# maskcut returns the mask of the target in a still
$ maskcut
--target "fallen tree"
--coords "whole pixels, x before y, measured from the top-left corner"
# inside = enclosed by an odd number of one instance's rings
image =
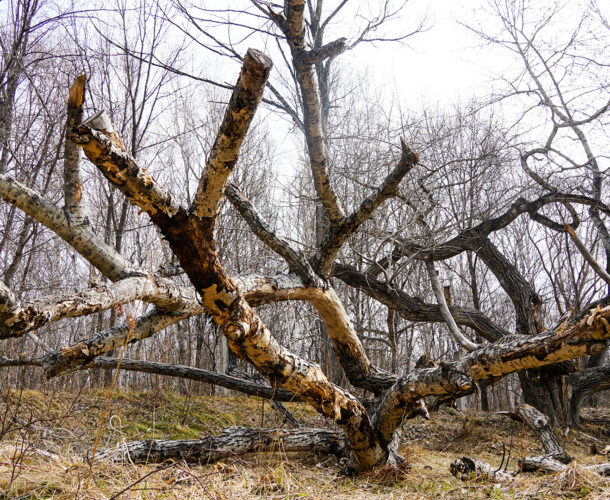
[[[182,460],[199,463],[212,463],[217,461],[250,453],[269,452],[316,452],[335,455],[340,458],[347,456],[348,448],[342,435],[327,429],[262,429],[238,427],[228,427],[220,435],[188,440],[146,440],[127,443],[105,450],[97,455],[97,459],[104,459],[139,463],[162,462],[169,460]]]
[[[561,383],[562,362],[602,353],[610,336],[610,298],[605,298],[547,329],[543,326],[542,300],[532,285],[492,242],[489,235],[506,227],[522,215],[557,229],[556,224],[538,211],[548,206],[577,204],[607,215],[610,210],[597,196],[550,191],[531,201],[518,199],[503,213],[464,230],[446,241],[423,244],[394,236],[392,259],[380,259],[368,273],[335,261],[344,245],[382,204],[399,194],[398,186],[419,163],[419,156],[404,140],[389,172],[370,193],[348,213],[330,182],[320,88],[320,65],[348,48],[343,38],[321,46],[321,38],[311,47],[306,44],[305,1],[286,0],[283,13],[265,10],[288,44],[303,111],[302,128],[305,135],[312,180],[328,224],[309,255],[274,230],[239,189],[228,182],[271,73],[272,61],[262,52],[251,49],[241,58],[242,68],[189,207],[181,205],[127,150],[107,114],[102,111],[82,121],[86,78],[78,77],[69,92],[64,179],[64,208],[58,206],[6,174],[0,174],[0,193],[3,199],[61,237],[111,283],[77,293],[47,296],[22,304],[8,286],[0,283],[0,339],[31,336],[33,331],[58,320],[92,314],[136,301],[152,304],[150,312],[56,349],[45,348],[47,354],[36,360],[3,360],[4,366],[41,365],[49,379],[78,369],[117,368],[198,380],[278,401],[306,401],[342,429],[342,435],[303,428],[284,435],[294,450],[318,446],[326,450],[349,449],[351,471],[361,471],[401,460],[396,451],[400,427],[406,418],[427,413],[423,401],[426,396],[463,396],[477,391],[477,383],[552,365],[552,370],[523,374],[524,390],[541,405],[547,403],[533,379],[534,373],[557,388]],[[470,352],[457,360],[419,368],[401,377],[374,366],[333,284],[332,275],[367,294],[410,321],[448,323],[454,338]],[[79,156],[72,151],[78,145],[112,186],[149,218],[162,235],[179,263],[179,269],[151,271],[139,268],[95,235],[85,214]],[[128,359],[107,359],[102,356],[124,345],[141,341],[186,318],[205,313],[217,324],[234,354],[251,365],[270,383],[266,384],[189,367]],[[304,359],[279,343],[255,310],[260,304],[294,300],[310,302],[324,325],[335,354],[351,386],[350,390],[331,382],[317,363]],[[464,252],[474,252],[496,277],[511,300],[516,313],[516,335],[499,326],[477,308],[459,307],[444,298],[433,264]],[[228,198],[256,236],[286,262],[289,271],[271,276],[232,276],[219,257],[216,232],[223,198]],[[126,445],[130,456],[210,460],[225,453],[253,451],[256,431],[232,430],[237,435],[183,442],[142,442]],[[433,305],[395,288],[377,277],[394,261],[407,258],[426,263],[437,303]],[[459,330],[467,325],[480,337],[475,343]],[[191,285],[178,284],[171,278],[184,272]],[[373,395],[368,400],[359,395],[360,390]],[[270,436],[267,449],[275,449]]]

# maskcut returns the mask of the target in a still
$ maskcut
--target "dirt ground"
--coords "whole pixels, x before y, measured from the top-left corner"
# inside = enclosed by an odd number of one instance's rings
[[[581,431],[572,431],[560,440],[574,460],[565,472],[558,474],[519,474],[510,484],[494,484],[485,480],[461,481],[449,474],[449,463],[463,456],[479,458],[499,467],[503,446],[512,454],[507,470],[517,470],[516,457],[543,453],[535,436],[521,424],[501,415],[440,409],[429,422],[419,418],[406,422],[401,451],[408,465],[400,469],[386,468],[354,478],[340,475],[342,464],[335,457],[278,452],[243,456],[211,465],[176,463],[137,465],[94,460],[92,468],[87,458],[91,456],[99,433],[97,451],[133,439],[195,438],[232,425],[273,427],[278,425],[278,417],[268,403],[256,398],[236,397],[184,397],[169,393],[114,393],[105,414],[106,395],[105,391],[91,391],[79,394],[44,394],[32,391],[11,394],[0,402],[0,498],[57,499],[213,499],[274,498],[351,499],[355,498],[398,499],[481,498],[504,499],[523,498],[540,499],[569,498],[610,499],[610,480],[588,473],[582,466],[610,460],[590,452],[593,437],[610,443],[610,430],[601,424],[585,424]],[[289,409],[304,426],[328,426],[327,422],[303,404],[288,404]],[[608,416],[608,412],[589,412],[585,414],[594,417]]]

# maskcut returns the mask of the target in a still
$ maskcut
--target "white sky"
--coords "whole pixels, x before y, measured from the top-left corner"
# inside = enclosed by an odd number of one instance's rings
[[[452,104],[459,100],[467,100],[482,92],[488,93],[490,80],[501,70],[501,56],[498,56],[498,50],[483,49],[481,45],[469,31],[457,22],[471,21],[473,11],[484,3],[478,0],[470,0],[461,2],[453,0],[442,0],[424,1],[414,1],[405,13],[415,16],[419,13],[429,12],[429,30],[416,35],[408,41],[406,46],[392,43],[375,46],[361,46],[353,53],[342,56],[346,61],[358,59],[369,67],[378,87],[395,85],[405,103],[418,107],[431,104]]]

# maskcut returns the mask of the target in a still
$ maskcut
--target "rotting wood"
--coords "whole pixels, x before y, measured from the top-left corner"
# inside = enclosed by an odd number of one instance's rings
[[[97,460],[104,459],[119,462],[132,462],[139,463],[162,462],[168,460],[182,460],[199,463],[211,463],[223,459],[250,453],[269,452],[318,452],[344,457],[348,452],[344,436],[340,433],[331,430],[306,428],[289,430],[283,429],[263,429],[239,427],[228,427],[218,436],[209,436],[194,440],[146,440],[127,443],[116,447],[104,450],[97,455]]]
[[[488,463],[484,461],[467,457],[463,457],[450,464],[450,471],[455,477],[464,481],[476,479],[485,479],[494,482],[508,482],[513,481],[514,477],[512,473],[495,468]]]
[[[554,459],[564,464],[570,463],[572,459],[561,445],[547,417],[535,408],[526,404],[522,404],[515,412],[521,417],[538,436],[544,448],[547,457]]]

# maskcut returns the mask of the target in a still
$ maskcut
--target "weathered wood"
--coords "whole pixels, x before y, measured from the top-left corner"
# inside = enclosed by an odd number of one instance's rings
[[[82,367],[86,369],[108,369],[120,366],[120,370],[142,372],[181,378],[198,381],[220,386],[246,394],[282,402],[297,402],[301,401],[297,395],[279,388],[273,388],[266,384],[254,382],[233,376],[187,366],[125,358],[121,361],[113,358],[99,357]]]
[[[345,439],[342,433],[324,429],[256,429],[240,427],[225,428],[220,436],[210,436],[194,440],[146,440],[127,443],[102,451],[95,457],[99,460],[105,459],[117,462],[134,462],[139,463],[162,462],[168,460],[185,460],[189,462],[210,463],[223,459],[250,453],[269,452],[315,452],[331,454],[342,457],[348,452]]]
[[[559,442],[557,437],[552,428],[547,417],[535,408],[527,404],[523,404],[515,411],[529,426],[538,436],[548,457],[556,460],[564,464],[571,462],[571,458]]]
[[[66,135],[64,145],[64,195],[65,209],[70,225],[77,226],[85,223],[87,216],[86,207],[83,196],[83,184],[80,173],[80,150],[74,142],[72,128],[81,123],[83,118],[83,108],[85,89],[86,75],[84,74],[75,79],[69,93],[67,104]]]
[[[71,225],[63,210],[34,191],[9,176],[0,174],[0,195],[3,200],[15,206],[31,217],[51,230],[63,239],[105,276],[112,281],[134,276],[142,276],[146,274],[137,268],[123,257],[113,248],[96,235],[88,224],[83,224],[76,226]]]
[[[195,290],[189,287],[182,287],[168,279],[151,276],[127,278],[116,282],[112,284],[99,286],[79,293],[51,295],[14,307],[10,315],[5,313],[0,316],[0,338],[17,337],[51,322],[57,321],[65,318],[82,316],[106,310],[116,306],[137,300],[152,303],[165,312],[200,309]]]
[[[463,457],[450,464],[450,471],[455,477],[464,481],[483,478],[495,482],[509,482],[514,480],[514,474],[493,467],[488,463],[484,461],[467,457]]]
[[[568,466],[551,457],[545,456],[531,456],[520,459],[518,463],[520,470],[524,472],[528,472],[541,471],[551,473],[561,472],[566,470]],[[599,464],[584,466],[582,468],[601,475],[601,476],[610,477],[610,463],[602,463]]]
[[[411,412],[415,401],[426,396],[452,394],[456,396],[468,394],[475,390],[475,382],[481,380],[494,379],[508,374],[600,352],[605,349],[607,340],[610,336],[610,307],[605,301],[603,307],[599,304],[587,314],[576,319],[568,325],[563,325],[557,330],[551,330],[537,336],[510,336],[466,355],[461,360],[451,363],[444,363],[438,368],[422,369],[416,370],[398,380],[394,386],[387,391],[381,401],[376,421],[376,427],[384,439],[388,439],[403,420],[404,415]]]
[[[313,181],[316,192],[332,223],[339,223],[344,220],[345,214],[340,202],[330,182],[322,122],[320,94],[313,63],[309,62],[305,44],[305,21],[304,16],[305,0],[287,0],[284,5],[285,19],[279,14],[271,13],[272,18],[283,32],[290,47],[296,77],[299,87],[303,110],[303,123]]]
[[[198,218],[211,218],[211,224],[220,209],[220,204],[228,178],[237,161],[242,142],[246,135],[262,96],[264,88],[273,64],[271,60],[260,51],[249,49],[244,58],[240,75],[231,97],[211,151],[194,199],[191,208],[193,215]]]
[[[175,205],[168,206],[169,197],[150,176],[144,176],[133,159],[114,141],[108,148],[108,137],[103,133],[81,125],[79,132],[84,136],[81,142],[86,154],[102,173],[134,203],[146,212],[160,229],[201,298],[202,305],[224,332],[230,347],[238,356],[251,362],[272,384],[293,392],[342,426],[352,449],[355,469],[359,470],[371,468],[386,461],[389,449],[382,446],[363,406],[353,395],[329,382],[318,365],[300,358],[278,344],[269,331],[238,290],[237,284],[229,277],[219,261],[214,236],[214,215],[203,217]],[[249,85],[255,91],[259,102],[268,73],[267,59],[260,57],[246,57],[234,93]],[[225,170],[217,171],[212,164],[207,164],[202,178],[207,179],[203,191],[213,199],[221,195],[229,173]],[[244,106],[244,113],[254,110],[246,99],[238,104]],[[243,81],[250,78],[259,79],[256,85]],[[261,65],[258,71],[247,67]]]

